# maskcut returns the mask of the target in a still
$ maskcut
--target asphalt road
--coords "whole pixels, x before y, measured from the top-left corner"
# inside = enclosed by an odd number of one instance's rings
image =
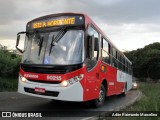
[[[49,117],[45,118],[45,120],[49,120],[58,119],[60,120],[65,119],[71,120],[88,119],[88,118],[105,112],[110,111],[118,110],[127,106],[135,101],[138,96],[139,96],[140,92],[135,90],[131,90],[133,91],[129,91],[126,97],[119,96],[115,96],[107,97],[105,104],[102,107],[98,108],[92,108],[83,103],[75,102],[74,102],[54,101],[46,99],[35,97],[28,96],[20,94],[16,92],[1,92],[0,95],[0,111],[16,111],[20,112],[27,111],[31,112],[35,111],[44,112],[44,114],[51,115],[55,117]],[[0,117],[0,120],[12,119],[18,119],[16,118],[4,118]],[[43,114],[42,118],[36,118],[39,120],[44,119],[44,117],[43,113],[42,116]],[[34,120],[36,119],[34,118],[29,118]]]

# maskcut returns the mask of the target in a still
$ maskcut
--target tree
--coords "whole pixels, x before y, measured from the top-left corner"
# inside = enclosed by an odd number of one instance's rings
[[[142,78],[150,78],[156,81],[156,80],[160,79],[160,43],[156,42],[158,43],[155,43],[148,45],[141,49],[133,50],[134,51],[125,52],[126,56],[132,61],[133,67],[133,74],[135,77]]]
[[[0,77],[14,77],[18,76],[19,66],[21,58],[20,56],[16,56],[12,54],[5,50],[0,50]]]

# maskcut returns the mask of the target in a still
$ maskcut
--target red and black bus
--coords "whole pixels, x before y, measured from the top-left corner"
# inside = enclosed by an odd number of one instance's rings
[[[120,94],[125,95],[127,91],[132,88],[132,64],[130,60],[121,52],[117,48],[100,29],[88,16],[83,14],[77,13],[61,13],[59,14],[54,14],[41,17],[37,18],[27,23],[25,32],[19,32],[17,35],[17,40],[16,47],[19,51],[23,53],[22,57],[22,61],[20,65],[18,92],[28,95],[46,98],[51,99],[69,101],[91,101],[92,104],[97,107],[102,105],[105,101],[105,97],[108,96]],[[24,50],[19,49],[18,47],[21,34],[25,34]]]

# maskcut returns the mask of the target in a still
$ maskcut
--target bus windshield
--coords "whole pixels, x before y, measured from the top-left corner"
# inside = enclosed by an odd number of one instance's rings
[[[67,30],[60,39],[56,41],[52,40],[59,34],[59,31],[49,32],[35,32],[31,34],[31,33],[26,35],[25,46],[23,55],[22,59],[22,63],[27,64],[38,64],[65,65],[69,65],[82,63],[84,59],[84,31],[82,30]],[[54,45],[52,42],[54,41]]]

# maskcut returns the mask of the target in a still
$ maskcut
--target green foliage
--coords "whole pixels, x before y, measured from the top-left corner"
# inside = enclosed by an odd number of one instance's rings
[[[138,101],[134,103],[134,108],[130,108],[131,110],[138,111],[160,111],[160,100],[159,102],[160,96],[159,97],[160,91],[160,83],[146,82],[141,82],[143,83],[139,83],[139,88],[141,91],[143,95],[142,94],[142,98]]]
[[[135,77],[142,78],[150,78],[156,81],[156,80],[160,79],[160,43],[156,42],[158,43],[155,43],[148,45],[141,49],[134,50],[129,52],[125,52],[125,55],[132,61],[133,65],[133,74]]]
[[[21,57],[14,54],[9,53],[8,51],[0,50],[0,77],[17,77],[18,75],[19,70],[19,66],[21,59]]]
[[[14,79],[10,78],[0,78],[0,92],[9,91],[17,91],[18,83],[18,78]]]
[[[141,98],[132,105],[122,110],[123,111],[141,111],[139,112],[152,111],[159,112],[160,110],[160,83],[146,82],[139,82],[141,83],[137,83],[139,84],[139,88],[142,93],[142,94]],[[112,118],[107,119],[109,118],[104,118],[101,120],[160,120],[160,118],[158,117],[110,117]]]

